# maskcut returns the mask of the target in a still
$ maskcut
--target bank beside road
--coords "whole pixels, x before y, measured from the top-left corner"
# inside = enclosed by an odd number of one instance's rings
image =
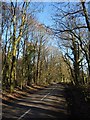
[[[69,84],[68,84],[65,90],[67,103],[68,103],[68,111],[70,116],[69,117],[71,120],[75,119],[80,120],[90,120],[90,97],[87,101],[85,94],[85,88],[84,88],[80,86],[79,87]],[[90,91],[87,92],[90,93]]]

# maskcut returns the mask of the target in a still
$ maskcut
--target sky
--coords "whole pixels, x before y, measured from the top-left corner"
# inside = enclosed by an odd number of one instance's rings
[[[42,3],[44,7],[44,8],[42,12],[38,13],[36,17],[37,17],[38,21],[40,21],[40,23],[45,24],[47,26],[51,26],[53,23],[51,16],[53,15],[54,11],[52,8],[52,2],[44,2]],[[37,4],[37,3],[36,2],[36,4]]]
[[[38,6],[40,5],[38,4],[43,4],[41,5],[45,7],[42,9],[42,12],[40,12],[37,14],[36,15],[37,22],[38,21],[41,23],[46,25],[47,26],[51,26],[55,23],[53,23],[54,21],[53,22],[51,15],[52,17],[54,13],[55,15],[55,10],[52,6],[53,2],[39,2],[41,3],[37,2],[35,3],[37,7]],[[52,45],[57,45],[55,38],[54,37],[54,41],[53,39]]]
[[[80,0],[17,0],[17,2],[21,2],[26,1],[31,2],[29,1],[34,2],[69,2],[67,1],[74,2],[80,2]],[[11,0],[9,0],[0,0],[2,2],[7,2]],[[12,0],[12,2],[16,2],[16,0]],[[86,0],[86,2],[89,2],[90,0]]]
[[[37,14],[37,19],[43,24],[45,24],[46,26],[50,26],[53,25],[53,22],[51,17],[53,14],[55,14],[55,9],[52,6],[53,3],[55,3],[55,2],[39,2],[42,3],[42,5],[44,5],[44,8],[43,11]],[[88,4],[87,6],[89,11],[90,11],[90,7],[88,7]],[[90,0],[88,0],[89,2]],[[37,4],[37,1],[36,4]],[[90,4],[89,5],[90,6]],[[86,0],[87,1],[87,0]],[[57,2],[56,2],[57,3]]]
[[[38,21],[46,26],[50,26],[50,27],[54,24],[51,16],[53,15],[55,11],[54,10],[53,8],[52,10],[52,4],[54,3],[50,2],[52,3],[48,2],[43,2],[44,9],[43,10],[43,11],[37,14],[36,17]],[[50,42],[48,43],[52,46],[58,47],[57,46],[56,38],[53,37],[49,39]],[[37,4],[37,3],[36,2],[36,4]]]

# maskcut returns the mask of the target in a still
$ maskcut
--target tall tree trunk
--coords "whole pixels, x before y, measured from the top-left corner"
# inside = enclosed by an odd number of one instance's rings
[[[11,67],[10,80],[10,92],[13,92],[14,90],[14,84],[16,83],[14,83],[16,79],[16,49],[17,45],[16,38],[16,7],[17,6],[13,7],[13,41],[12,39],[13,44],[12,45],[12,62]],[[13,6],[13,3],[11,3],[12,5]]]
[[[72,42],[73,46],[73,50],[74,60],[74,64],[73,62],[74,67],[75,79],[75,84],[77,85],[80,80],[79,71],[79,61],[78,63],[79,58],[78,47],[76,46],[78,46],[76,42],[74,37],[73,36],[73,41]]]
[[[85,2],[83,2],[81,1],[82,6],[85,18],[88,30],[88,34],[89,42],[89,49],[88,47],[89,55],[89,60],[88,63],[89,61],[88,66],[89,76],[88,74],[89,84],[90,82],[90,22],[87,9],[86,10]],[[88,6],[90,7],[90,1]],[[88,9],[90,9],[89,7]]]
[[[13,51],[12,55],[13,53],[12,58],[11,70],[10,77],[10,92],[13,92],[14,90],[15,83],[16,79],[16,46],[15,42],[13,47]]]

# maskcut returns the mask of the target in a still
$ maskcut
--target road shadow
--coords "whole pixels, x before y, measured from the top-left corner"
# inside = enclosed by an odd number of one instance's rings
[[[3,114],[3,120],[7,118],[11,118],[16,119],[18,118],[23,114],[30,109],[32,110],[26,115],[22,118],[22,120],[24,119],[26,120],[31,118],[36,119],[44,119],[42,118],[47,119],[45,118],[50,119],[56,119],[54,120],[59,119],[68,120],[67,110],[66,109],[65,102],[66,102],[63,93],[64,95],[64,89],[63,85],[58,84],[57,86],[55,85],[52,86],[54,87],[44,89],[39,91],[39,92],[32,94],[30,94],[30,96],[18,99],[13,99],[13,100],[9,102],[10,101],[5,100],[1,101],[3,102],[3,108],[2,106],[3,112],[2,110]],[[42,97],[48,93],[49,92],[51,92],[50,95],[49,95],[43,100],[41,100]],[[55,88],[53,91],[52,88],[55,87]]]

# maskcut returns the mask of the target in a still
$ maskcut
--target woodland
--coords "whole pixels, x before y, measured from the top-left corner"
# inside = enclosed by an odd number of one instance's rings
[[[43,8],[42,3],[37,4],[30,2],[8,2],[10,3],[2,2],[1,6],[2,10],[1,37],[2,56],[0,59],[2,59],[2,73],[1,71],[2,79],[2,88],[3,92],[7,91],[12,94],[16,88],[23,90],[25,87],[35,85],[43,86],[47,86],[50,84],[59,83],[63,83],[68,85],[68,89],[71,90],[70,86],[74,86],[73,89],[82,91],[80,93],[83,97],[84,100],[90,102],[90,2],[87,2],[80,0],[80,2],[64,2],[52,3],[51,5],[55,12],[51,15],[53,23],[53,26],[48,26],[39,22],[36,18],[36,15],[41,12]],[[69,97],[73,98],[67,90]],[[57,43],[57,46],[54,46],[54,43]]]

